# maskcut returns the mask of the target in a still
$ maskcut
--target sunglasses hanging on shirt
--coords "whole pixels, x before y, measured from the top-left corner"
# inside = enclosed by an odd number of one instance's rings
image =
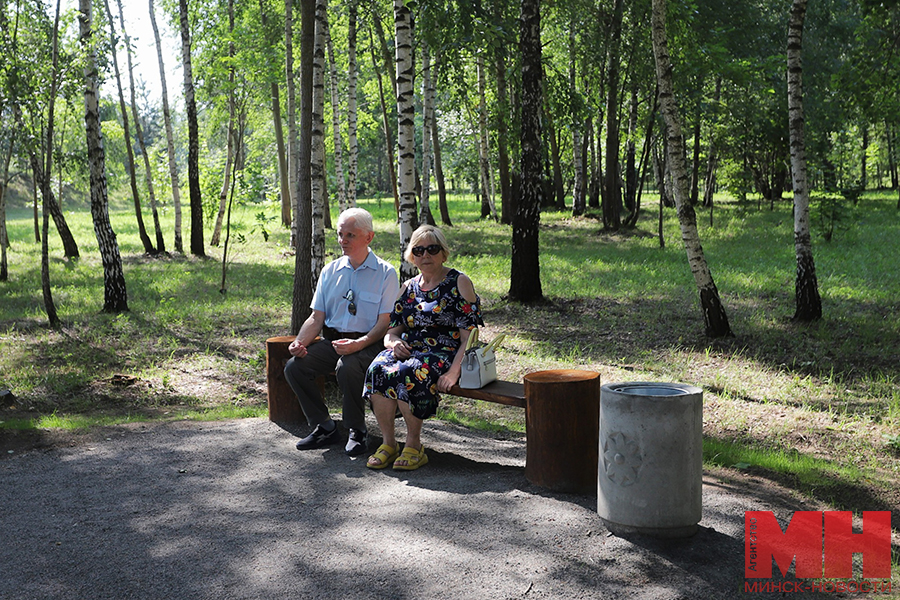
[[[357,307],[354,300],[354,294],[352,290],[349,290],[343,298],[349,301],[348,309],[349,313],[354,316],[357,314]]]

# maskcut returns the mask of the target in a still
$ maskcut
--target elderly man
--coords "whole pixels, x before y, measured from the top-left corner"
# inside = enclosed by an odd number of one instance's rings
[[[285,368],[286,379],[294,391],[313,431],[295,445],[300,450],[314,449],[338,442],[340,436],[336,424],[331,418],[315,382],[319,375],[334,371],[342,394],[344,426],[349,429],[349,436],[345,449],[346,455],[357,456],[367,451],[364,401],[362,395],[367,367],[383,347],[383,338],[388,328],[390,315],[399,292],[398,277],[393,266],[375,255],[368,247],[374,237],[372,215],[363,209],[353,207],[343,212],[338,219],[337,234],[343,256],[325,266],[320,275],[311,305],[312,313],[304,323],[289,350],[292,356]],[[320,333],[323,340],[314,343]]]

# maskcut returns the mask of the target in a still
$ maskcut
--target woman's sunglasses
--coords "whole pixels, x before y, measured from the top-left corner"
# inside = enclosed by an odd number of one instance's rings
[[[427,246],[416,246],[411,249],[412,254],[417,257],[420,257],[424,255],[426,251],[431,255],[436,255],[442,251],[442,247],[438,244],[432,244]]]

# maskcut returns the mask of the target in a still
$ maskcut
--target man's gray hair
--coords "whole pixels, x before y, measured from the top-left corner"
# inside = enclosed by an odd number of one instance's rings
[[[341,213],[338,219],[338,226],[347,221],[352,220],[356,227],[366,232],[374,232],[373,216],[364,209],[356,207],[346,209],[346,210]]]

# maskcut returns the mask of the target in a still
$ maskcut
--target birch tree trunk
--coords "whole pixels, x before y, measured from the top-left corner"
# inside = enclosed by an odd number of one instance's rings
[[[188,177],[190,201],[191,229],[191,237],[190,241],[191,253],[199,257],[206,256],[204,246],[202,196],[200,184],[199,159],[199,129],[191,60],[191,42],[189,16],[187,4],[187,0],[179,0],[180,27],[182,42],[182,58],[186,115],[188,123],[189,140],[188,153]]]
[[[560,155],[559,142],[557,135],[554,121],[548,106],[545,105],[543,109],[547,126],[547,137],[550,143],[550,154],[552,170],[552,185],[554,202],[554,206],[560,210],[565,210],[565,190],[563,180]]]
[[[300,119],[300,134],[298,153],[298,190],[295,207],[297,230],[291,326],[292,334],[296,335],[308,315],[316,280],[312,278],[311,269],[312,212],[311,205],[311,170],[312,114],[313,58],[315,42],[315,22],[316,0],[300,0],[301,12]]]
[[[325,132],[324,117],[325,95],[324,75],[325,71],[325,41],[327,0],[316,0],[315,47],[313,57],[312,118],[310,171],[311,177],[311,278],[316,282],[325,262],[325,225],[324,212],[327,208],[327,199],[325,185]]]
[[[350,0],[348,7],[349,16],[348,29],[348,87],[347,91],[348,107],[348,169],[347,202],[350,207],[356,207],[358,168],[357,111],[357,20],[358,0]]]
[[[810,322],[822,318],[822,308],[812,250],[809,217],[809,197],[805,143],[802,71],[802,40],[807,0],[792,0],[787,47],[787,76],[791,163],[793,178],[794,206],[794,238],[797,266],[796,270],[795,293],[796,310],[793,319],[802,322]]]
[[[513,223],[511,270],[509,296],[511,300],[523,302],[534,302],[543,299],[540,277],[539,248],[539,230],[543,175],[542,170],[541,117],[543,108],[541,38],[540,0],[521,0],[519,48],[522,74],[521,111],[521,164],[521,187]]]
[[[49,178],[45,174],[42,159],[37,154],[34,148],[29,148],[28,157],[33,174],[32,178],[35,208],[35,225],[39,227],[37,210],[38,192],[42,192],[40,202],[46,201],[46,212],[52,217],[64,248],[64,256],[70,259],[79,257],[80,253],[78,247],[65,218],[64,214],[56,201],[49,183]],[[20,106],[13,104],[12,108],[15,120],[20,130],[27,131]],[[42,242],[43,240],[39,229],[36,229],[36,242]],[[47,181],[46,192],[46,198],[43,193],[45,180]],[[38,138],[44,139],[44,133],[38,132]]]
[[[165,253],[165,243],[160,223],[155,196],[151,168],[141,125],[137,104],[131,52],[130,39],[126,31],[122,5],[122,0],[117,0],[119,15],[120,26],[125,43],[130,90],[132,116],[134,120],[135,132],[145,168],[145,178],[147,186],[148,195],[156,236],[156,253]]]
[[[104,297],[103,312],[118,313],[128,311],[126,282],[119,247],[109,218],[107,184],[105,169],[105,152],[102,140],[99,100],[99,76],[93,39],[91,0],[79,0],[79,19],[81,43],[86,52],[87,59],[84,66],[85,85],[84,90],[85,126],[90,177],[91,214],[104,271]]]
[[[385,149],[396,213],[399,222],[399,194],[396,169],[393,150],[394,146],[392,133],[383,84],[381,70],[377,61],[374,46],[370,38],[370,49],[373,66],[376,76],[382,113],[382,117],[385,140]],[[389,53],[386,58],[385,67],[389,66],[393,62]],[[381,24],[377,16],[373,15],[373,22]],[[392,75],[392,81],[395,81],[396,77],[392,69],[388,69]],[[391,87],[396,93],[396,85]]]
[[[652,0],[652,37],[659,91],[660,108],[666,123],[667,146],[669,163],[673,178],[673,192],[683,241],[690,267],[699,291],[701,307],[705,323],[705,334],[712,337],[732,336],[727,316],[704,255],[698,234],[695,211],[690,202],[689,180],[680,115],[675,98],[672,80],[672,66],[667,44],[666,27],[666,0]]]
[[[423,120],[422,143],[422,185],[420,207],[419,222],[435,225],[435,221],[430,208],[430,184],[432,169],[432,130],[434,119],[435,92],[433,84],[431,65],[431,57],[429,51],[426,47],[423,51]]]
[[[115,30],[114,20],[108,0],[104,0],[110,34],[111,52],[113,63],[113,69],[117,87],[124,136],[126,141],[126,154],[128,161],[129,176],[133,201],[138,227],[139,236],[143,246],[144,252],[151,255],[157,253],[147,233],[143,218],[139,190],[137,184],[136,166],[132,148],[130,127],[127,107],[123,90],[117,56],[118,39]]]
[[[299,135],[297,119],[293,50],[293,37],[294,33],[293,16],[293,0],[285,0],[285,42],[286,72],[288,124],[288,168],[291,197],[291,231],[290,246],[296,249],[298,245],[298,222],[297,207],[299,203],[299,160]],[[296,330],[299,331],[299,323]]]
[[[233,40],[234,24],[234,0],[228,0],[227,9],[229,22],[228,77],[228,97],[229,117],[226,146],[226,160],[223,172],[223,182],[219,197],[219,207],[210,244],[217,247],[220,242],[221,232],[225,213],[229,199],[229,191],[231,187],[232,166],[237,150],[235,143],[236,133],[235,120],[236,116],[235,95],[235,74],[234,63],[235,49]]]
[[[8,262],[7,251],[9,247],[8,231],[6,221],[6,191],[8,187],[9,180],[8,176],[10,163],[14,148],[14,135],[12,135],[5,141],[8,145],[4,153],[2,160],[2,167],[0,167],[0,281],[8,281]],[[0,113],[4,107],[0,104]]]
[[[479,158],[482,194],[482,218],[490,217],[494,222],[498,220],[493,194],[492,170],[490,165],[489,152],[486,94],[486,79],[483,53],[477,57],[477,68],[479,103]]]
[[[44,306],[47,314],[50,327],[54,329],[60,328],[61,323],[56,310],[50,282],[48,237],[49,223],[49,199],[51,195],[50,178],[52,170],[54,111],[58,85],[58,37],[60,6],[60,0],[57,0],[55,17],[52,36],[52,63],[50,93],[48,100],[48,107],[45,139],[46,157],[43,169],[44,176],[41,185],[43,204],[43,211],[41,265],[41,278]]]
[[[340,97],[339,82],[333,48],[333,42],[331,37],[326,0],[326,7],[324,25],[324,33],[330,71],[330,84],[332,111],[332,124],[334,144],[333,156],[335,169],[335,176],[337,183],[337,196],[339,212],[343,212],[348,206],[344,175],[341,127]]]
[[[717,75],[713,102],[714,110],[712,111],[712,124],[707,153],[707,165],[706,174],[704,180],[704,187],[703,206],[712,209],[716,180],[716,172],[718,161],[718,150],[716,140],[716,127],[719,117],[719,105],[721,94],[722,77]]]
[[[162,107],[165,127],[167,146],[168,165],[172,191],[175,223],[174,240],[174,248],[176,252],[183,253],[182,222],[182,213],[179,176],[175,151],[173,127],[169,105],[165,70],[160,37],[155,15],[154,0],[149,0],[149,7],[151,23],[153,29],[160,74]]]
[[[576,108],[581,105],[577,100],[577,87],[576,72],[577,58],[575,54],[576,41],[574,20],[569,26],[569,91],[573,108],[572,125],[574,182],[573,187],[573,207],[572,212],[573,216],[580,216],[584,214],[586,209],[585,176],[583,165],[584,151],[584,138],[581,117]]]
[[[432,146],[434,161],[434,166],[435,178],[438,188],[439,206],[441,217],[442,225],[450,227],[452,225],[447,202],[447,196],[444,176],[442,167],[440,137],[438,122],[436,118],[432,122]],[[438,64],[436,61],[432,66],[432,88],[434,87],[433,83],[437,78],[437,72]],[[509,218],[511,223],[511,215]]]
[[[621,188],[619,184],[619,146],[618,101],[620,48],[623,12],[623,0],[615,0],[611,30],[608,56],[606,126],[607,131],[606,148],[606,183],[602,211],[604,228],[617,231],[621,225]]]
[[[500,182],[500,219],[503,224],[511,225],[514,208],[514,200],[511,187],[509,148],[509,125],[507,119],[510,114],[507,77],[507,44],[495,44],[493,48],[494,52],[493,56],[497,87],[497,106],[498,110],[497,133],[498,171]],[[503,21],[504,2],[494,2],[494,17],[496,24]]]
[[[636,141],[638,121],[638,107],[637,86],[633,84],[630,95],[628,131],[625,154],[625,185],[623,203],[628,214],[623,223],[627,227],[636,211],[637,182],[636,147]]]
[[[415,116],[414,97],[414,76],[415,66],[412,59],[413,30],[410,10],[404,0],[393,0],[395,23],[396,57],[396,84],[398,115],[398,182],[399,204],[399,228],[401,253],[408,246],[411,235],[416,226],[415,181],[415,152],[414,123]],[[403,258],[399,275],[402,282],[417,274],[414,266]]]

